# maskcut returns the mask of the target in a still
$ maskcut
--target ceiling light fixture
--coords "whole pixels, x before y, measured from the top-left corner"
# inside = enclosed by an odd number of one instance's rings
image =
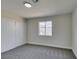
[[[25,7],[30,8],[32,7],[31,3],[24,1],[24,3]],[[32,0],[33,3],[37,3],[39,1],[37,0]]]
[[[31,3],[27,2],[24,2],[25,7],[30,8],[32,7]]]

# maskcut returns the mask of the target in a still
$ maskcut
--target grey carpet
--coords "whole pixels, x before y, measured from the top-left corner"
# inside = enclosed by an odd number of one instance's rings
[[[76,59],[74,55],[71,50],[62,49],[56,48],[46,47],[33,45],[23,45],[25,46],[21,46],[17,48],[11,50],[7,52],[1,54],[1,59]]]

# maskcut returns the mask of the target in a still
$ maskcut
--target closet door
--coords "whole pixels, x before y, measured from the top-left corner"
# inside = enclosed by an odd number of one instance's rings
[[[16,45],[21,45],[26,43],[27,41],[26,42],[27,38],[26,35],[27,37],[27,31],[26,27],[27,27],[25,22],[23,20],[19,21],[21,20],[16,20]]]
[[[1,46],[1,51],[3,52],[8,50],[14,47],[15,41],[15,21],[9,18],[2,18],[1,23],[1,43],[2,41]]]

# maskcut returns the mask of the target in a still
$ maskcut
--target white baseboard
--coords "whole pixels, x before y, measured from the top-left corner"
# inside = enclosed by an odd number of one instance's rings
[[[22,43],[24,44],[20,44],[12,48],[10,48],[4,51],[1,51],[1,53],[4,53],[11,50],[21,46],[26,44],[28,43]]]
[[[26,44],[30,44],[39,45],[52,47],[60,48],[69,49],[73,49],[69,47],[58,46],[49,44],[38,43],[34,42],[27,42],[29,43],[24,43],[14,47],[5,51],[1,52],[2,53],[6,52],[13,49],[23,45]]]
[[[32,44],[39,45],[52,47],[60,48],[69,49],[73,49],[71,47],[67,47],[54,45],[48,44],[39,43],[33,42],[28,42],[28,44]]]

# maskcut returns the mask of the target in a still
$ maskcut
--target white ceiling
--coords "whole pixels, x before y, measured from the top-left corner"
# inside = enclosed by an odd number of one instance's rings
[[[2,11],[4,11],[14,13],[18,15],[19,16],[28,18],[35,17],[48,16],[53,15],[57,15],[67,13],[71,13],[74,8],[75,8],[76,4],[76,0],[40,0],[36,3],[33,3],[32,0],[2,0],[1,3],[1,7]],[[23,5],[23,1],[26,1],[32,3],[32,8],[27,8]]]

